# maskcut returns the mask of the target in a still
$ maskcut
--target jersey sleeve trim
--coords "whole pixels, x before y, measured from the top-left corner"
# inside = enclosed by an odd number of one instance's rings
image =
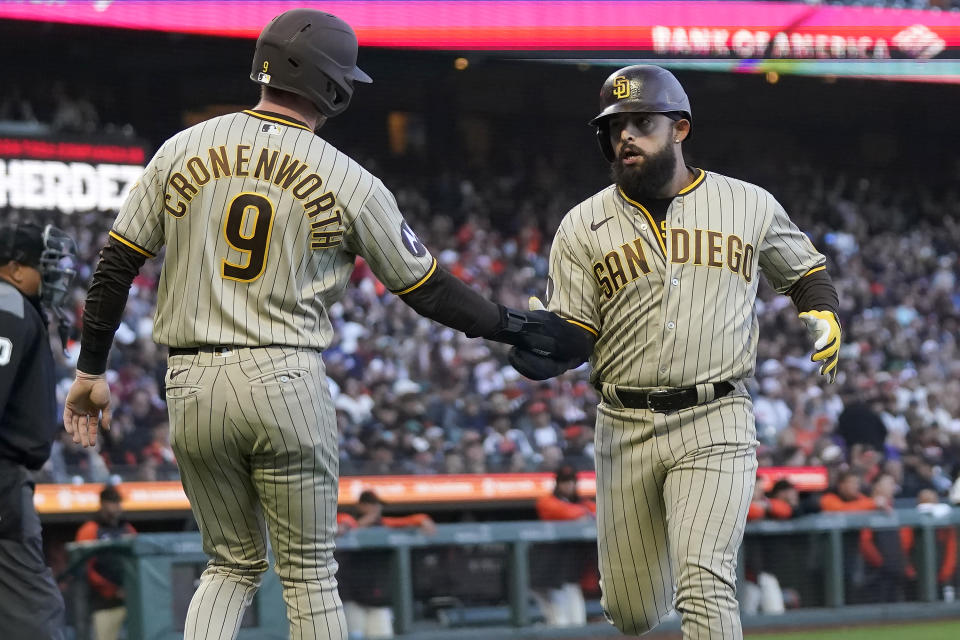
[[[283,124],[287,126],[295,127],[301,129],[312,132],[307,126],[287,119],[267,115],[251,110],[244,110],[243,113],[259,119],[266,120]]]
[[[563,318],[568,322],[584,329],[592,333],[595,337],[599,337],[599,332],[590,326],[581,322],[571,319]]]
[[[699,173],[698,177],[689,185],[679,191],[677,195],[684,195],[688,193],[694,189],[699,186],[706,176],[706,172],[702,169],[697,169]]]
[[[430,267],[425,275],[413,285],[403,290],[392,292],[396,295],[405,295],[415,290],[421,286],[433,275],[437,268],[438,264],[435,258],[434,258]]]
[[[624,200],[638,209],[646,216],[661,248],[665,257],[667,254],[665,242],[659,231],[659,227],[648,210],[640,203],[628,197],[619,186],[618,188],[618,192]]]
[[[825,265],[821,265],[812,268],[802,275],[801,278],[806,277],[812,274],[820,271],[824,271],[827,267]]]
[[[154,258],[155,254],[152,253],[132,242],[126,239],[114,231],[110,230],[109,236],[117,240],[128,247],[149,258]]]

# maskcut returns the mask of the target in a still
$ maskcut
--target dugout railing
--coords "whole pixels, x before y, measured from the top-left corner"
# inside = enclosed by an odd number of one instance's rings
[[[397,635],[438,627],[436,622],[424,625],[415,620],[414,553],[433,547],[501,549],[504,564],[505,606],[481,608],[488,614],[460,619],[493,626],[498,622],[515,627],[525,627],[537,620],[536,607],[531,598],[530,556],[533,545],[594,542],[597,532],[594,522],[523,522],[438,525],[435,535],[429,537],[416,531],[374,528],[351,531],[337,539],[338,553],[383,553],[389,560],[382,567],[387,576]],[[938,516],[905,508],[888,514],[883,512],[817,514],[786,521],[762,521],[749,523],[739,569],[741,582],[746,569],[743,555],[761,541],[803,535],[818,551],[823,570],[815,573],[823,597],[816,606],[779,615],[779,624],[804,625],[829,619],[842,620],[850,577],[844,574],[853,550],[848,541],[851,534],[867,529],[875,531],[912,528],[916,545],[916,606],[881,604],[855,607],[861,619],[871,617],[871,610],[887,619],[901,610],[905,618],[922,609],[924,616],[960,615],[959,602],[944,602],[937,583],[938,564],[937,531],[949,527],[960,534],[960,507]],[[128,638],[163,640],[182,637],[183,616],[205,558],[198,533],[142,534],[124,541],[68,544],[70,566],[65,573],[77,575],[73,609],[80,640],[84,639],[83,566],[94,554],[115,553],[125,557]],[[287,626],[279,583],[273,571],[267,572],[239,638],[286,638]],[[787,555],[796,551],[785,547],[779,552]],[[745,624],[756,623],[745,617]]]

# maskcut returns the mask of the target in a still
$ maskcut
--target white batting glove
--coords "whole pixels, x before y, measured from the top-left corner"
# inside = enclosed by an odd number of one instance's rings
[[[835,381],[837,370],[842,331],[837,317],[832,311],[813,310],[798,314],[814,343],[814,352],[810,359],[815,362],[821,362],[820,373],[827,376],[830,383]]]

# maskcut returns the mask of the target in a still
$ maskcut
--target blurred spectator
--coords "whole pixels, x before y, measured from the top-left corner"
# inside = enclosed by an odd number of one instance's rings
[[[62,83],[56,82],[53,87],[51,95],[56,102],[56,108],[52,120],[52,125],[55,130],[73,133],[93,133],[99,125],[99,117],[96,109],[90,100],[85,97],[75,97],[69,94]]]
[[[882,450],[886,439],[887,432],[886,427],[877,413],[866,403],[858,401],[845,407],[838,419],[836,432],[844,439],[848,447],[858,444],[864,444],[875,450]]]
[[[583,424],[573,424],[564,429],[563,434],[566,441],[565,457],[568,463],[578,470],[592,470],[594,466],[594,429]]]
[[[868,511],[878,509],[885,509],[889,511],[892,507],[892,500],[886,497],[882,491],[873,497],[867,497],[861,491],[861,479],[854,471],[845,471],[839,475],[834,491],[823,494],[821,501],[821,507],[823,511]]]
[[[936,528],[934,538],[936,547],[935,556],[937,563],[937,585],[944,600],[951,601],[955,598],[955,584],[957,577],[957,531],[951,526]],[[901,528],[900,533],[902,546],[906,561],[905,573],[912,591],[916,592],[917,565],[919,561],[914,528]],[[937,507],[949,507],[940,502],[936,492],[931,489],[927,489],[920,492],[917,497],[917,509],[937,515],[936,510],[941,511],[940,515],[950,512]]]
[[[885,490],[880,490],[872,497],[865,496],[861,491],[861,480],[857,473],[850,471],[844,471],[838,476],[834,490],[823,495],[820,502],[823,512],[842,512],[871,511],[879,509],[892,510],[892,499],[885,495]],[[861,548],[860,535],[853,531],[843,533],[843,555],[844,563],[843,572],[846,585],[847,600],[851,603],[858,603],[872,597],[865,588],[866,576]]]
[[[858,602],[873,603],[899,602],[905,599],[906,557],[901,542],[901,531],[895,528],[887,529],[864,529],[860,532],[859,547],[866,564],[864,581]],[[895,481],[892,475],[882,473],[875,481],[872,494],[875,501],[892,504],[896,488]]]
[[[555,473],[555,487],[553,492],[536,499],[536,509],[540,520],[547,520],[560,521],[586,519],[596,519],[596,505],[594,501],[580,498],[577,488],[577,472],[572,466],[564,465]]]
[[[465,442],[463,446],[465,465],[465,469],[467,473],[487,473],[485,449],[482,443],[478,440],[468,441],[468,436],[464,435]]]
[[[514,428],[509,414],[494,416],[491,421],[488,434],[483,443],[484,451],[494,470],[503,471],[509,470],[510,462],[516,453],[524,458],[529,459],[533,457],[533,449],[526,435],[520,429]]]
[[[781,382],[773,376],[762,379],[760,393],[753,399],[758,439],[762,442],[769,444],[777,442],[778,435],[789,426],[792,415],[792,411],[783,398]],[[773,371],[779,370],[779,364],[769,360],[778,367]],[[771,367],[767,367],[767,372],[771,371]]]
[[[793,514],[793,506],[782,498],[768,497],[764,491],[764,484],[762,479],[758,478],[755,485],[754,495],[748,510],[747,520],[750,521],[768,518],[777,519],[790,519]],[[787,485],[781,485],[780,492],[787,493],[791,490],[795,493],[795,488],[786,481]]]
[[[562,435],[558,425],[554,422],[545,402],[538,401],[531,404],[527,411],[530,417],[533,439],[534,443],[538,450],[542,451],[546,448],[558,445],[561,441]]]
[[[366,490],[358,497],[357,515],[352,528],[363,528],[375,526],[383,526],[393,528],[416,528],[424,535],[431,536],[436,533],[436,527],[434,522],[426,513],[420,513],[399,517],[383,516],[383,501],[372,490]],[[345,520],[349,523],[349,517]]]
[[[118,640],[126,615],[124,580],[125,570],[122,556],[114,552],[106,551],[98,554],[87,563],[87,578],[91,593],[90,597],[92,636],[94,640]],[[76,541],[110,541],[137,534],[135,528],[123,518],[122,497],[115,487],[107,485],[101,492],[99,510],[93,519],[84,523],[77,532]]]
[[[37,122],[37,120],[32,104],[23,94],[20,86],[15,84],[7,87],[2,98],[0,98],[0,121],[33,122]]]
[[[177,470],[175,458],[170,441],[170,431],[168,422],[163,422],[152,428],[152,441],[142,449],[140,458],[141,462],[140,480],[152,481],[172,479]]]
[[[790,509],[790,513],[789,517],[793,518],[813,511],[801,501],[800,493],[790,480],[783,478],[774,483],[769,493],[770,502],[777,501],[786,505]],[[780,510],[783,514],[786,510],[781,507]]]
[[[338,571],[339,591],[343,601],[349,636],[351,640],[393,637],[393,614],[390,598],[390,567],[389,552],[366,550],[358,553],[338,552],[336,557],[341,566]],[[435,522],[426,514],[420,513],[402,517],[383,516],[383,503],[374,491],[366,490],[358,498],[355,517],[345,513],[337,513],[338,533],[342,535],[354,529],[381,526],[393,528],[417,528],[422,535],[433,536],[436,532]]]
[[[99,446],[89,448],[85,448],[74,442],[72,437],[65,430],[61,430],[57,440],[52,444],[51,455],[42,470],[41,478],[56,483],[71,483],[87,481],[98,482],[105,482],[109,477],[109,471],[105,462],[100,453]]]
[[[783,613],[785,608],[783,595],[779,581],[775,574],[770,572],[767,565],[774,545],[781,545],[780,540],[763,537],[745,547],[746,565],[746,583],[743,590],[742,605],[744,612],[753,615],[761,612],[768,615],[778,615]],[[764,482],[762,478],[757,478],[751,503],[748,510],[747,521],[754,521],[768,518],[777,519],[790,519],[793,514],[793,507],[781,497],[768,496],[764,490]],[[780,481],[787,483],[779,487],[781,496],[787,494],[789,489],[795,490],[788,481]]]
[[[821,602],[823,578],[818,573],[820,565],[820,540],[812,538],[805,533],[770,536],[750,536],[744,546],[747,576],[757,587],[752,593],[745,591],[743,601],[748,610],[762,611],[769,614],[778,613],[787,608],[796,608],[803,602],[812,605]],[[819,503],[810,495],[802,495],[790,480],[783,478],[774,483],[761,505],[767,505],[766,517],[780,519],[795,518],[820,511]],[[791,554],[784,554],[782,549],[791,549]],[[751,509],[757,514],[757,508],[751,505]]]
[[[585,571],[596,566],[596,554],[584,553],[583,545],[557,544],[543,544],[534,546],[530,555],[531,591],[549,626],[580,626],[586,624],[586,608],[580,581]],[[554,491],[537,499],[536,510],[540,519],[553,521],[594,520],[596,516],[596,505],[594,501],[580,498],[577,488],[577,471],[571,466],[565,465],[556,470]],[[588,549],[592,551],[595,545],[591,544]]]

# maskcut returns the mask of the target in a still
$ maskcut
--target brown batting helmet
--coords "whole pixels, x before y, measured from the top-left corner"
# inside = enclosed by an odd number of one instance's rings
[[[600,94],[601,112],[588,123],[596,127],[598,140],[603,155],[610,163],[616,158],[609,138],[609,118],[618,113],[677,113],[692,123],[690,102],[682,86],[673,74],[664,68],[652,65],[632,65],[620,69],[611,74],[603,84]]]
[[[277,16],[263,30],[258,38],[250,77],[256,83],[297,94],[309,100],[327,117],[335,116],[346,110],[352,96],[355,82],[371,83],[371,78],[356,66],[358,51],[358,42],[354,31],[347,23],[333,15],[313,9],[293,9]]]

